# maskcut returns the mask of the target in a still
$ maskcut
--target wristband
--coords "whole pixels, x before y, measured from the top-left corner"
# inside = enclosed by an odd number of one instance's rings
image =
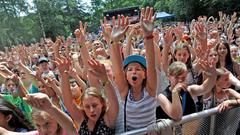
[[[153,34],[149,35],[145,37],[144,38],[144,39],[149,40],[154,38]]]

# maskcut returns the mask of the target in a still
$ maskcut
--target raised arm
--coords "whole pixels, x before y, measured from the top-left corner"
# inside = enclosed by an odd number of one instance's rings
[[[64,57],[60,59],[58,58],[56,58],[56,62],[55,62],[60,73],[61,81],[61,85],[60,83],[61,90],[63,94],[62,93],[63,98],[63,101],[65,106],[69,112],[74,121],[79,122],[77,123],[81,124],[84,118],[84,112],[74,103],[74,99],[72,97],[72,93],[70,89],[69,74],[67,72],[69,69],[70,63],[68,59]]]
[[[133,46],[132,47],[133,42],[132,41],[132,37],[137,34],[138,29],[140,28],[138,23],[137,25],[135,25],[130,28],[129,27],[130,31],[128,34],[126,39],[127,41],[127,43],[125,49],[124,58],[125,58],[130,55],[132,54]]]
[[[164,36],[164,43],[162,53],[162,58],[163,70],[167,75],[167,72],[169,64],[169,54],[173,53],[171,51],[171,46],[173,42],[173,38],[172,36],[173,32],[173,28],[172,30],[171,28],[167,30]]]
[[[153,32],[154,26],[155,14],[153,17],[153,8],[151,8],[147,7],[146,9],[142,8],[141,13],[141,17],[140,22],[144,37],[144,45],[146,49],[147,70],[147,82],[146,86],[149,94],[150,95],[154,97],[156,96],[157,78],[156,74],[155,61],[154,45],[153,38]]]
[[[27,90],[23,84],[23,83],[20,77],[15,74],[11,76],[12,80],[15,82],[18,89],[18,95],[21,97],[25,97],[28,93],[28,91]]]
[[[216,81],[217,75],[216,69],[212,63],[210,64],[209,62],[205,61],[202,60],[200,64],[201,67],[204,72],[204,75],[208,76],[207,77],[205,81],[204,81],[202,85],[193,85],[189,86],[187,90],[188,90],[193,98],[198,96],[203,95],[211,91],[214,86],[216,85]]]
[[[56,58],[60,58],[59,47],[60,49],[61,43],[62,43],[60,38],[58,37],[55,42],[54,44],[53,42],[53,46],[54,56]]]
[[[21,61],[18,65],[20,69],[24,71],[24,73],[26,73],[28,79],[30,79],[32,83],[36,86],[37,82],[37,80],[34,76],[32,71],[26,66],[25,66]]]
[[[88,68],[89,70],[88,59],[89,61],[91,57],[90,57],[88,49],[86,46],[87,45],[91,44],[91,43],[86,41],[86,37],[85,32],[86,34],[87,23],[84,24],[84,27],[81,21],[80,22],[80,28],[76,30],[75,30],[74,34],[75,34],[77,39],[77,43],[79,44],[81,55],[83,61],[83,65],[84,69],[83,73],[87,73]],[[89,76],[88,75],[88,79],[90,86],[92,86],[98,88],[99,88],[98,84],[99,84],[98,80],[94,80]]]
[[[77,83],[82,89],[82,90],[86,90],[87,88],[87,86],[85,82],[81,79],[77,73],[76,69],[72,68],[69,70],[69,75],[75,79]]]
[[[63,129],[66,130],[67,134],[76,135],[77,133],[72,120],[67,114],[63,112],[58,108],[54,105],[52,104],[49,98],[46,94],[41,93],[38,93],[34,94],[29,94],[25,99],[27,103],[40,110],[46,111],[50,116],[54,118]]]
[[[119,14],[118,16],[118,22],[117,24],[114,16],[113,19],[113,27],[111,35],[111,39],[113,42],[113,43],[110,48],[111,49],[110,56],[111,54],[110,58],[113,66],[113,72],[115,77],[115,81],[117,85],[120,92],[120,94],[123,100],[126,98],[128,90],[128,85],[127,80],[126,80],[124,71],[122,62],[123,60],[121,53],[121,43],[119,43],[120,41],[124,36],[129,26],[128,27],[129,22],[128,17],[126,19],[123,15],[121,18]]]
[[[89,64],[91,68],[90,73],[92,74],[101,80],[103,86],[102,86],[105,92],[109,103],[109,107],[106,113],[106,117],[110,127],[114,127],[115,125],[116,120],[118,115],[118,111],[119,109],[117,97],[113,86],[112,85],[107,75],[106,70],[104,65],[97,61],[92,59],[92,60],[89,61]]]

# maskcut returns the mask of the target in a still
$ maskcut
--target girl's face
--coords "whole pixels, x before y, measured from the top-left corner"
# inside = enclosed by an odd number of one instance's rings
[[[217,86],[222,88],[225,89],[230,87],[231,85],[229,81],[229,73],[228,73],[224,75],[223,75],[217,80],[216,84]]]
[[[227,48],[222,44],[220,44],[217,51],[220,57],[226,57],[227,53]]]
[[[237,38],[235,42],[239,47],[240,45],[240,38]]]
[[[232,47],[231,50],[231,54],[232,58],[236,59],[234,58],[238,57],[238,48],[236,47]]]
[[[208,60],[209,62],[213,62],[214,65],[216,65],[216,62],[217,64],[219,57],[218,59],[218,54],[215,50],[211,49],[208,55]]]
[[[40,135],[57,135],[58,125],[58,123],[56,122],[57,121],[51,118],[50,119],[36,118],[37,119],[33,119],[34,124],[35,124],[38,131]]]
[[[175,54],[175,59],[178,61],[180,61],[186,64],[188,59],[190,55],[188,52],[188,50],[186,48],[182,48],[184,49],[177,50]]]
[[[169,78],[171,86],[173,87],[177,86],[175,85],[179,83],[184,83],[187,77],[187,73],[189,73],[187,71],[183,71],[180,75],[177,76],[173,75],[169,75]]]
[[[236,28],[235,31],[236,35],[240,35],[240,27],[238,28]]]
[[[126,77],[130,85],[134,87],[135,86],[141,86],[143,81],[146,77],[145,73],[145,69],[138,63],[136,62],[132,62],[134,63],[130,63],[126,68]]]
[[[99,118],[103,110],[102,111],[103,107],[103,103],[98,99],[100,98],[90,96],[89,97],[85,97],[83,100],[83,108],[86,114],[89,119],[90,120],[96,122]]]
[[[74,81],[71,82],[70,80],[70,85],[73,98],[76,99],[80,97],[81,95],[81,90],[77,83]]]
[[[14,92],[16,89],[16,85],[12,80],[8,80],[6,84],[6,87],[9,92]]]

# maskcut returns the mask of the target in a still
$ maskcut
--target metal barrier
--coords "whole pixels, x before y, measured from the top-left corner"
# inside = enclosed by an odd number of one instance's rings
[[[182,135],[235,135],[237,130],[238,124],[240,121],[240,107],[231,109],[219,114],[218,113],[217,107],[214,108],[199,112],[188,115],[182,117],[181,121],[176,122],[172,120],[166,119],[161,120],[155,124],[153,124],[145,128],[140,129],[127,132],[120,134],[123,135],[138,135],[147,134],[156,135],[160,134],[165,135],[165,134],[169,135],[173,134],[178,135],[184,134]],[[180,130],[179,132],[179,128],[180,126]]]

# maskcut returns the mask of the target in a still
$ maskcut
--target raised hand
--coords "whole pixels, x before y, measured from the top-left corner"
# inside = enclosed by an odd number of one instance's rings
[[[154,38],[153,39],[155,43],[159,43],[160,39],[160,35],[158,34],[160,34],[159,30],[155,29],[153,33]]]
[[[103,82],[107,82],[106,81],[108,78],[106,70],[104,65],[99,62],[99,61],[92,59],[88,61],[89,65],[91,69],[89,70],[90,72],[91,73],[98,78],[100,78]]]
[[[37,93],[33,94],[29,94],[25,97],[23,98],[27,103],[31,105],[31,106],[44,111],[48,111],[53,105],[50,100],[48,96],[46,94],[40,93]]]
[[[196,36],[195,36],[197,40],[201,45],[203,48],[204,49],[206,49],[207,45],[207,31],[206,26],[202,23],[196,23],[194,27],[195,27]]]
[[[105,49],[103,48],[97,48],[94,53],[95,53],[96,56],[101,55],[99,56],[107,57],[108,55]]]
[[[183,27],[182,29],[183,25],[182,23],[180,24],[175,28],[174,27],[174,32],[177,38],[177,39],[181,40],[182,39],[183,31]]]
[[[16,74],[14,74],[10,77],[14,83],[18,84],[20,81],[20,77]]]
[[[209,77],[216,77],[217,76],[217,72],[215,66],[214,68],[213,62],[209,62],[207,61],[201,60],[199,64],[202,70],[204,71],[205,75],[207,75]]]
[[[167,30],[166,31],[164,36],[164,40],[165,46],[166,44],[169,48],[171,46],[174,40],[173,37],[173,29],[171,28]]]
[[[54,88],[56,85],[57,87],[56,82],[58,81],[54,79],[56,78],[45,77],[46,83],[50,88]]]
[[[129,18],[127,17],[122,16],[118,15],[118,20],[117,24],[115,18],[113,15],[112,22],[113,26],[111,34],[111,37],[112,41],[117,42],[118,42],[123,38],[129,27]]]
[[[64,73],[68,71],[69,71],[70,64],[71,66],[70,59],[69,61],[66,57],[62,57],[60,58],[56,58],[56,62],[55,60],[54,62],[56,65],[60,73]]]
[[[102,21],[100,21],[103,33],[103,37],[104,36],[106,41],[109,42],[110,41],[111,31],[112,33],[112,28],[110,24],[106,22],[108,21],[107,20],[105,16],[104,19],[104,21],[100,20]]]
[[[80,28],[75,30],[74,34],[75,34],[77,41],[79,44],[84,44],[86,39],[86,35],[85,37],[87,27],[87,23],[85,22],[83,27],[82,21],[80,21],[80,22]]]
[[[71,45],[72,44],[72,40],[71,37],[68,37],[65,43],[66,48],[67,47]]]
[[[237,17],[237,13],[235,11],[234,13],[231,17],[231,23],[235,23],[236,22],[238,18]]]
[[[36,67],[36,72],[34,76],[32,73],[33,77],[35,77],[38,81],[42,81],[43,78],[42,77],[43,72],[40,68]]]
[[[156,17],[156,13],[153,17],[153,8],[151,7],[152,8],[147,7],[146,9],[142,8],[141,11],[141,13],[140,22],[144,37],[146,37],[150,36],[153,32],[154,26],[154,21]]]
[[[73,77],[77,75],[77,72],[75,68],[71,67],[68,72],[71,77]]]

